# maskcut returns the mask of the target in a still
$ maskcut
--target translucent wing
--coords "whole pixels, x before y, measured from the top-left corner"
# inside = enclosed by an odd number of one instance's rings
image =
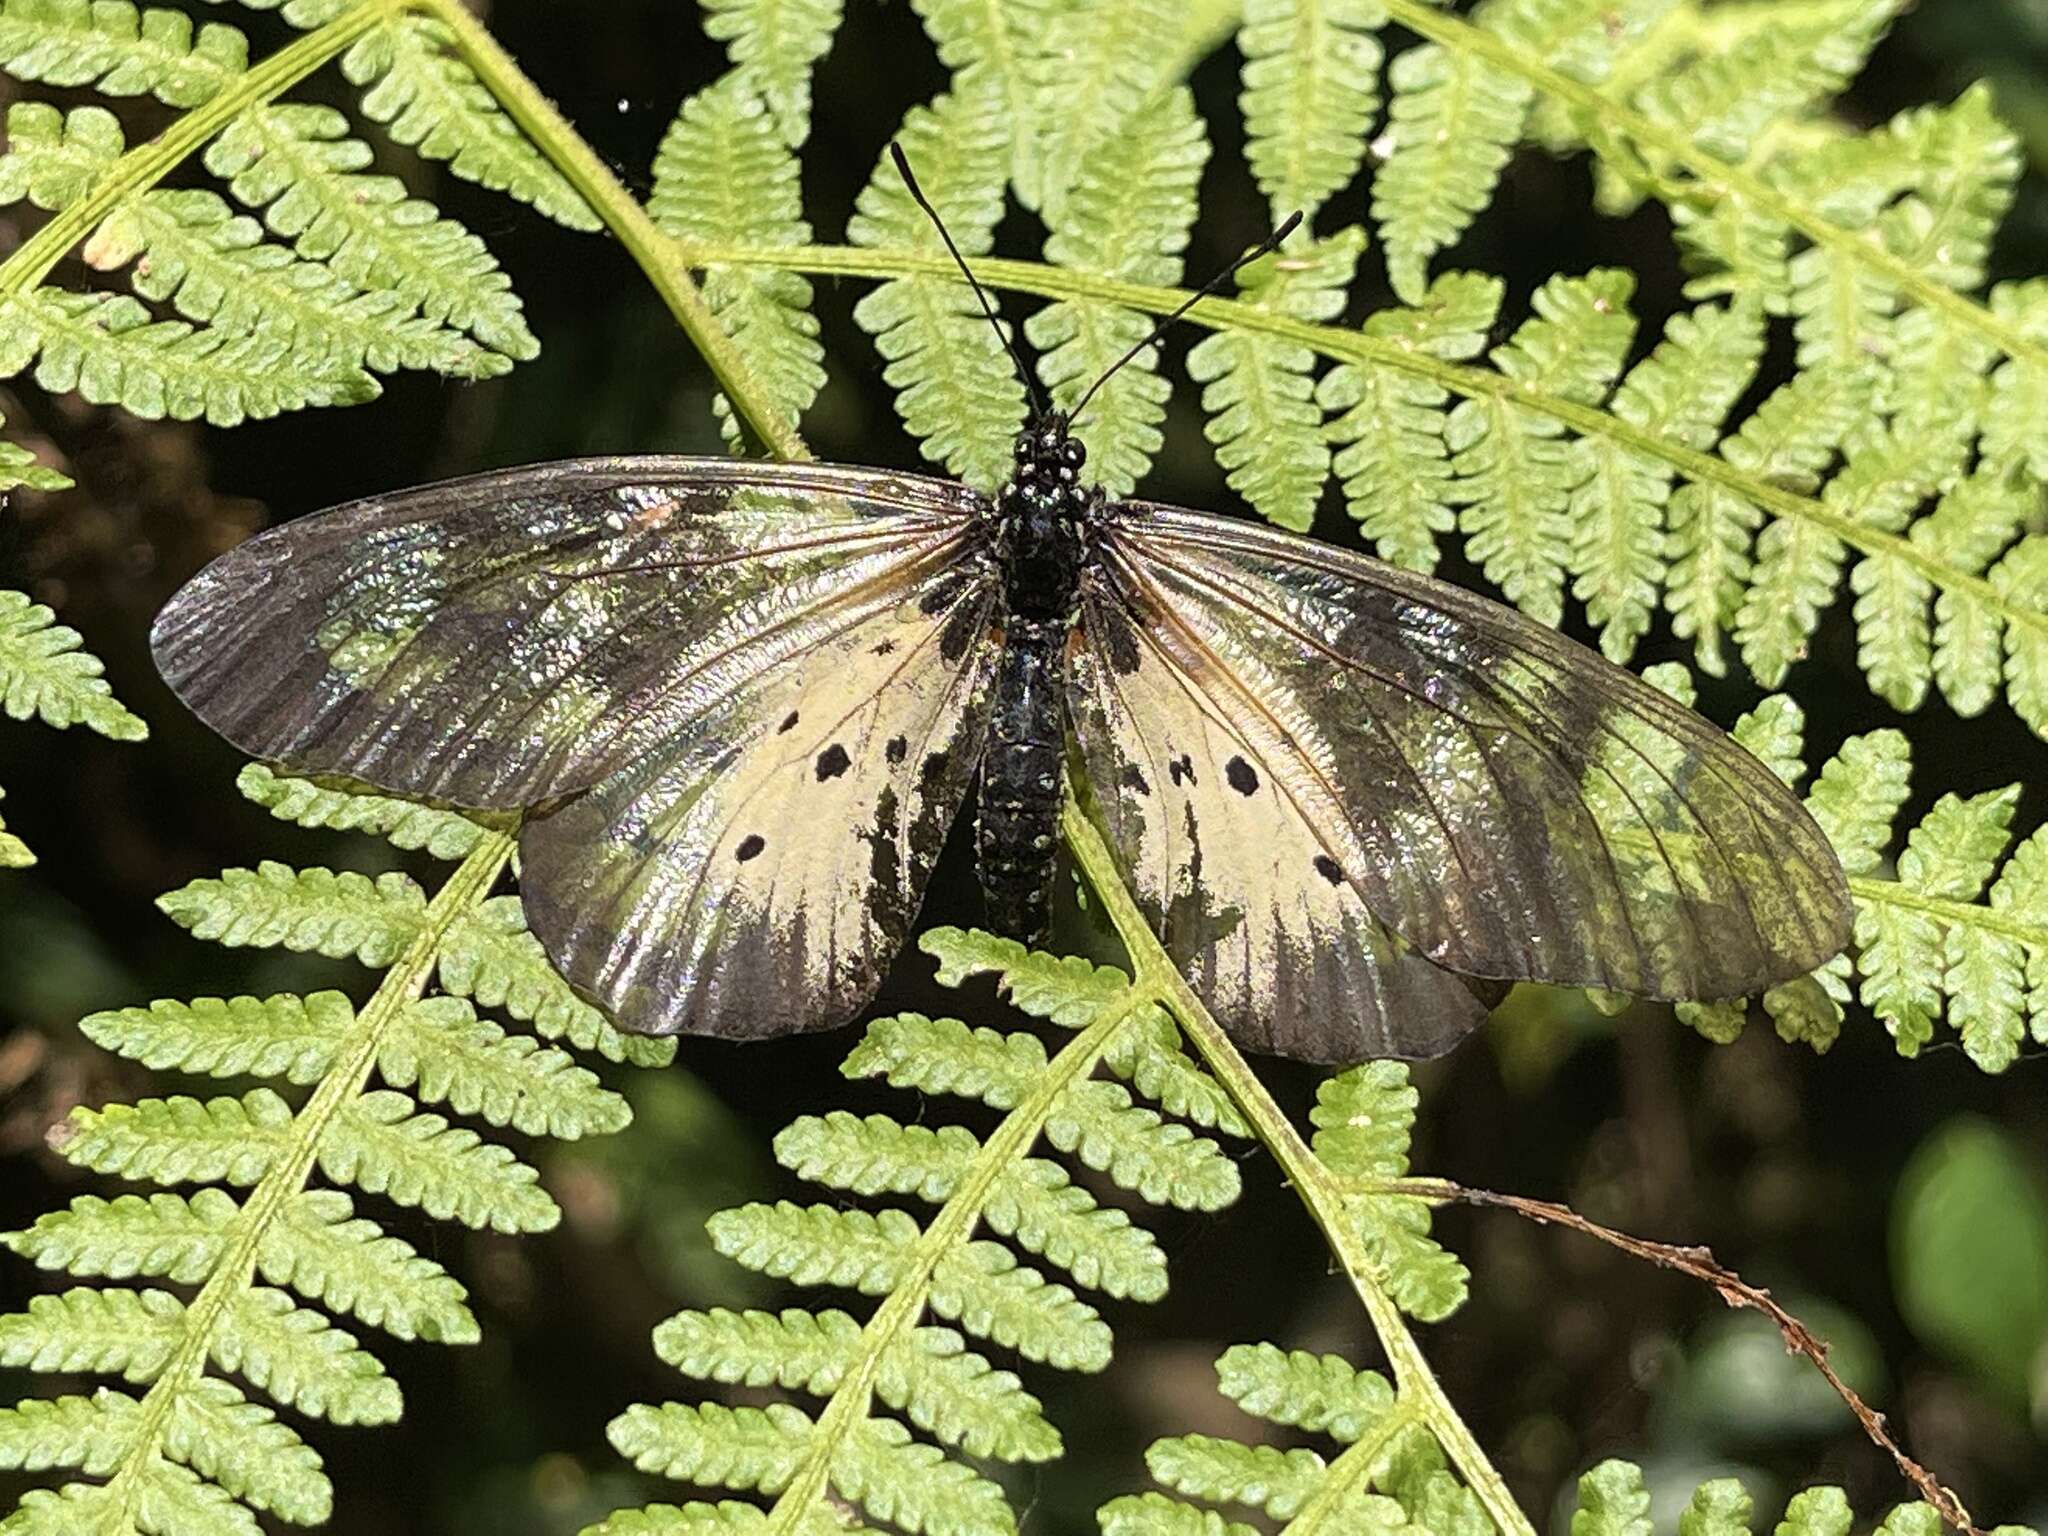
[[[549,808],[521,829],[523,896],[531,925],[564,975],[634,1030],[755,1037],[833,1025],[864,1005],[907,929],[986,737],[994,568],[969,530],[974,494],[944,481],[714,460],[615,459],[536,467],[360,502],[264,533],[207,568],[163,612],[154,631],[160,670],[202,718],[248,752],[457,805]]]
[[[1362,1028],[1344,991],[1359,942],[1384,976],[1365,913],[1405,941],[1410,958],[1474,977],[1569,982],[1670,999],[1736,996],[1810,970],[1845,944],[1851,920],[1845,881],[1830,847],[1788,789],[1723,734],[1630,674],[1501,606],[1348,552],[1202,514],[1129,502],[1113,509],[1083,601],[1087,643],[1073,663],[1074,726],[1102,819],[1137,891],[1158,911],[1170,952],[1188,966],[1221,1019],[1249,1043],[1316,1059],[1351,1059],[1387,1045],[1406,1055],[1445,1050],[1469,1023],[1440,982],[1402,1019],[1402,1000],[1381,984]]]
[[[263,532],[214,562],[177,593],[156,620],[151,641],[160,672],[198,716],[244,751],[309,772],[344,775],[402,793],[480,808],[521,808],[588,788],[642,755],[746,679],[805,653],[823,632],[914,595],[961,560],[976,494],[951,482],[832,468],[652,457],[571,461],[488,474],[353,503]]]
[[[663,746],[521,831],[522,883],[527,917],[558,968],[623,1022],[643,1031],[761,1039],[846,1022],[868,1002],[908,931],[986,741],[995,646],[988,641],[997,586],[979,575],[872,605],[858,622],[816,638],[805,654],[763,671],[681,721]]]

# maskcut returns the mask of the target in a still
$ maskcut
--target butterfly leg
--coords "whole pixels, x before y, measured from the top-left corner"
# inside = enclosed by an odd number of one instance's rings
[[[1064,737],[1063,660],[1067,627],[1064,623],[1013,619],[998,672],[990,739],[983,761],[976,835],[977,865],[992,927],[1029,943],[1042,940],[1048,927],[1055,867]]]

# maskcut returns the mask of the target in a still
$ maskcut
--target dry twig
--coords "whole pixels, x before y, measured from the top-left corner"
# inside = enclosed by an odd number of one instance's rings
[[[1540,1224],[1553,1224],[1587,1235],[1647,1262],[1691,1276],[1711,1286],[1729,1308],[1757,1310],[1777,1327],[1788,1350],[1809,1360],[1853,1413],[1872,1442],[1886,1452],[1926,1503],[1963,1536],[1983,1536],[1958,1496],[1903,1450],[1887,1429],[1884,1415],[1867,1405],[1830,1364],[1828,1344],[1772,1297],[1768,1290],[1750,1283],[1716,1259],[1708,1247],[1664,1243],[1642,1238],[1596,1223],[1563,1204],[1469,1187],[1442,1178],[1409,1177],[1377,1184],[1371,1192],[1405,1194],[1436,1202],[1505,1209]]]

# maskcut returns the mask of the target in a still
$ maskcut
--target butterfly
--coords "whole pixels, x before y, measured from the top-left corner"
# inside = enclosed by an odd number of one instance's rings
[[[975,855],[993,926],[1030,941],[1046,930],[1062,796],[1078,795],[1168,954],[1244,1048],[1323,1063],[1441,1053],[1478,1025],[1509,981],[1539,979],[1667,999],[1739,997],[1813,969],[1845,946],[1852,921],[1845,878],[1829,843],[1784,783],[1723,733],[1639,679],[1509,608],[1363,555],[1213,514],[1103,495],[1072,426],[1072,415],[1037,403],[1001,492],[886,470],[685,457],[611,457],[529,466],[358,501],[265,531],[208,565],[171,599],[152,630],[158,669],[200,718],[241,749],[289,768],[458,807],[521,811],[521,886],[528,923],[563,976],[630,1030],[758,1040],[842,1024],[866,1007],[907,936],[948,833],[978,781]],[[1216,280],[1279,243],[1292,221]]]

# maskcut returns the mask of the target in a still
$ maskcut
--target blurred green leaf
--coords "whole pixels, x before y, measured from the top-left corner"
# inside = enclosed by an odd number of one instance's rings
[[[1657,1436],[1660,1444],[1693,1448],[1772,1445],[1837,1431],[1853,1423],[1848,1408],[1807,1360],[1788,1351],[1777,1328],[1761,1314],[1748,1311],[1718,1315],[1699,1330],[1687,1348],[1684,1374],[1659,1405]],[[1867,1400],[1880,1400],[1886,1383],[1881,1350],[1869,1331],[1848,1312],[1827,1302],[1787,1293],[1778,1299],[1829,1346],[1829,1358],[1844,1380]]]
[[[2037,1420],[2043,1407],[2039,1363],[2048,1348],[2048,1201],[2039,1167],[2030,1162],[2013,1139],[1994,1124],[1972,1117],[1956,1117],[1917,1148],[1903,1173],[1893,1202],[1890,1238],[1894,1289],[1903,1315],[1922,1341],[1970,1370],[1982,1385],[2016,1408],[2035,1400]]]

